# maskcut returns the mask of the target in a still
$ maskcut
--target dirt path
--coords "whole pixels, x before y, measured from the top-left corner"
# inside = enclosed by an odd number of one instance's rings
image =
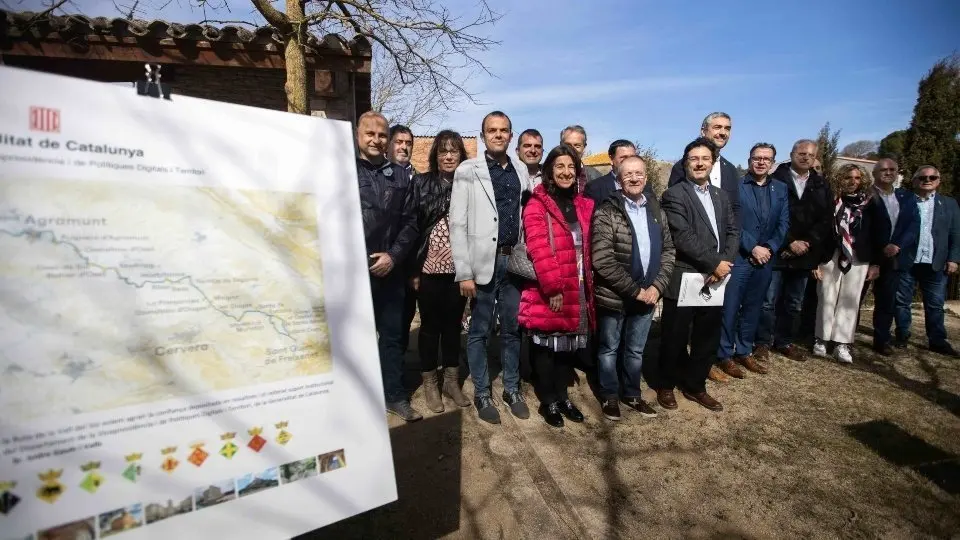
[[[586,383],[571,389],[571,395],[588,416],[586,423],[553,430],[536,415],[525,421],[506,419],[501,427],[481,425],[472,409],[428,416],[422,423],[406,425],[390,420],[400,494],[398,502],[318,532],[314,537],[473,538],[541,538],[894,537],[949,537],[960,533],[960,363],[912,346],[896,359],[881,358],[869,351],[869,335],[860,332],[853,367],[818,359],[800,363],[775,357],[770,374],[709,387],[727,410],[714,414],[680,398],[680,409],[646,420],[626,410],[620,423],[605,421]],[[949,335],[960,336],[960,319],[948,317]],[[414,404],[425,410],[418,391]],[[527,392],[534,410],[537,399]],[[923,328],[919,316],[914,328]]]

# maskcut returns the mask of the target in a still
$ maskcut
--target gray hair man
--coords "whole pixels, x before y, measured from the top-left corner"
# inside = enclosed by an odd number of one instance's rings
[[[735,165],[722,156],[718,154],[718,158],[714,163],[709,175],[710,184],[725,192],[731,204],[734,216],[737,223],[739,222],[739,213],[740,205],[739,198],[740,176]],[[713,143],[719,154],[730,140],[732,128],[732,121],[730,115],[724,112],[712,112],[703,119],[700,130],[700,136],[709,140]],[[685,176],[684,164],[682,160],[673,165],[668,182],[668,187],[672,187],[684,180]]]
[[[925,318],[925,327],[929,348],[933,352],[956,358],[960,356],[947,340],[944,312],[948,275],[956,275],[960,261],[960,209],[954,199],[937,192],[942,177],[937,167],[925,165],[918,168],[912,176],[912,185],[917,198],[920,225],[916,243],[905,254],[906,267],[899,268],[900,277],[899,290],[896,296],[896,310],[895,314],[897,345],[904,347],[910,337],[911,317],[911,303],[916,286],[920,284]]]
[[[562,130],[560,136],[560,143],[569,145],[576,151],[582,162],[587,146],[587,134],[584,128],[579,125],[571,125]],[[600,172],[593,168],[588,166],[583,166],[578,181],[578,192],[583,193],[587,183],[596,179],[602,176]]]

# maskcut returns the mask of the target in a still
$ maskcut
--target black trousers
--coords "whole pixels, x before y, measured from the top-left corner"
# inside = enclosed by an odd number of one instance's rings
[[[722,307],[677,307],[677,301],[664,298],[661,328],[661,344],[659,357],[656,362],[651,362],[647,372],[648,382],[653,389],[666,390],[677,387],[691,393],[705,392],[705,384],[710,368],[715,361],[719,345],[722,320]]]
[[[422,372],[436,370],[440,364],[444,367],[458,367],[461,344],[461,321],[467,298],[461,296],[458,283],[454,281],[454,274],[422,274],[418,298],[421,322],[418,345]]]
[[[401,342],[404,354],[409,350],[410,329],[417,310],[418,292],[411,287],[407,278],[405,288],[405,298],[403,308],[403,332]]]
[[[568,386],[572,383],[574,376],[574,364],[577,360],[579,351],[561,352],[556,352],[549,348],[530,343],[530,354],[534,371],[534,386],[539,400],[544,404],[568,400]]]

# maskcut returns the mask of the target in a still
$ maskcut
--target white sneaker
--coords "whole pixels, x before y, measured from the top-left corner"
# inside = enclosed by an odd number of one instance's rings
[[[834,354],[836,358],[839,362],[849,364],[853,363],[852,355],[851,354],[848,345],[844,344],[838,344],[835,349]]]
[[[813,348],[813,355],[820,357],[827,357],[827,351],[826,344],[821,339],[817,338],[815,341]]]

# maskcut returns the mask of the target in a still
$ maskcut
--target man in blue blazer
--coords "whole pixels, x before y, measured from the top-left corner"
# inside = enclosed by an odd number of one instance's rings
[[[788,186],[769,176],[776,158],[776,150],[773,145],[760,142],[751,147],[748,173],[739,184],[740,216],[740,235],[739,248],[725,291],[720,343],[717,354],[720,367],[728,376],[744,378],[738,364],[755,373],[764,374],[769,370],[752,356],[755,335],[764,300],[772,278],[773,259],[783,242],[789,225]]]
[[[876,192],[874,203],[867,208],[873,213],[872,222],[873,245],[878,249],[875,260],[879,261],[880,273],[873,285],[875,304],[873,319],[873,346],[875,351],[887,357],[893,354],[890,329],[894,318],[897,292],[900,280],[900,269],[908,268],[913,264],[909,254],[914,252],[920,229],[920,218],[916,195],[907,188],[894,188],[899,165],[891,158],[883,158],[876,163],[873,173]]]
[[[904,347],[910,337],[911,315],[910,307],[917,282],[920,286],[925,314],[925,327],[930,351],[956,358],[960,355],[947,341],[944,320],[944,306],[948,276],[957,273],[960,256],[960,209],[954,199],[935,192],[940,184],[940,172],[934,166],[921,166],[913,175],[912,182],[917,198],[920,226],[916,241],[910,249],[906,250],[902,260],[905,264],[900,269],[899,287],[896,298],[896,346]]]
[[[618,177],[620,164],[627,158],[637,156],[637,150],[633,142],[623,139],[612,142],[608,150],[608,154],[611,164],[611,171],[605,175],[588,182],[584,190],[584,195],[594,200],[597,207],[615,192],[621,189]],[[647,178],[643,193],[646,198],[654,197],[651,180]]]
[[[710,184],[724,191],[731,203],[735,219],[739,217],[739,190],[740,178],[735,165],[720,155],[710,171]],[[704,119],[701,126],[700,136],[711,140],[720,152],[729,140],[732,129],[731,117],[725,112],[713,112]],[[668,188],[680,183],[685,177],[684,165],[681,160],[674,164],[668,182]]]

